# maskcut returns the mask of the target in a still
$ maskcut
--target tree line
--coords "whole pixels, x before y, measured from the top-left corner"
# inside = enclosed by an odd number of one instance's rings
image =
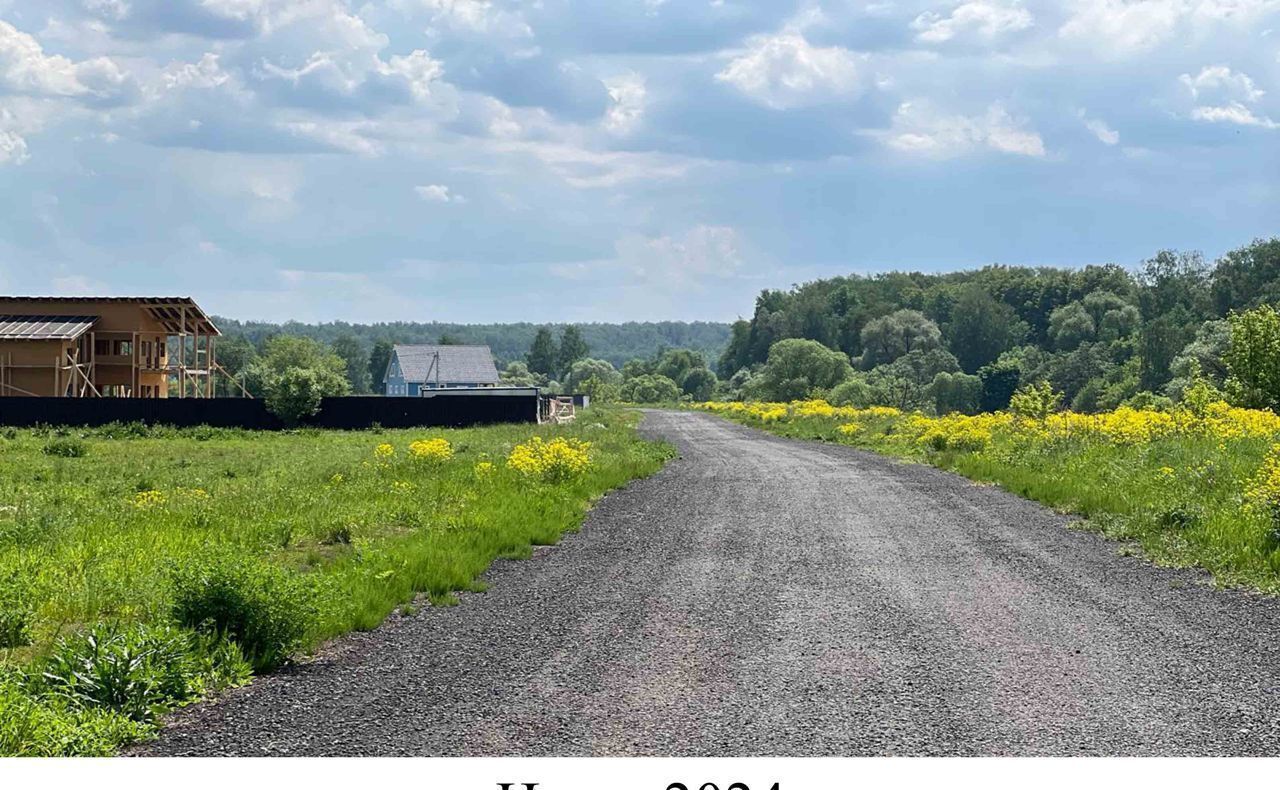
[[[1006,407],[1014,391],[1027,383],[1048,382],[1074,410],[1089,412],[1125,404],[1176,400],[1200,376],[1211,386],[1224,389],[1231,385],[1233,344],[1236,357],[1235,387],[1248,389],[1241,377],[1245,337],[1267,337],[1269,306],[1280,302],[1280,238],[1257,240],[1208,263],[1200,253],[1163,250],[1130,271],[1116,264],[1079,268],[989,266],[978,270],[938,274],[892,272],[871,276],[836,277],[760,293],[751,319],[734,323],[729,344],[719,359],[721,397],[787,400],[821,392],[847,402],[939,411],[991,410]],[[1251,367],[1270,364],[1265,340],[1258,340]]]

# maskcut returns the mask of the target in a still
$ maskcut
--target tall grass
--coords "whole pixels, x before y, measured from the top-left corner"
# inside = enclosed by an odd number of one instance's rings
[[[498,556],[526,556],[532,545],[555,543],[565,531],[577,528],[590,504],[604,492],[656,471],[670,455],[670,448],[638,439],[631,413],[593,409],[565,427],[515,425],[456,430],[261,433],[211,429],[176,430],[121,426],[76,432],[18,431],[0,438],[0,599],[21,615],[0,623],[0,633],[14,636],[0,646],[0,719],[22,708],[52,731],[83,721],[102,737],[64,737],[67,752],[103,753],[138,731],[60,699],[33,697],[39,690],[19,676],[35,677],[72,637],[99,624],[172,624],[233,641],[258,668],[270,668],[291,653],[350,630],[375,628],[396,607],[423,593],[439,604],[451,603],[457,591],[479,589],[477,578]],[[534,436],[575,438],[590,443],[590,463],[568,478],[551,483],[506,466],[512,449]],[[412,453],[412,442],[436,438],[448,441],[452,455]],[[22,741],[0,739],[0,752],[34,751],[28,726]],[[77,448],[75,452],[48,452],[50,446]]]

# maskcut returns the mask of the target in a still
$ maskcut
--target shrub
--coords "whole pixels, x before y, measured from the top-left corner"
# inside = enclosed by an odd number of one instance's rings
[[[210,633],[222,634],[237,643],[256,670],[267,670],[282,664],[303,646],[305,637],[318,615],[311,585],[302,577],[263,561],[226,556],[192,563],[177,569],[173,576],[173,617],[181,624]]]
[[[324,384],[319,373],[312,370],[297,368],[292,368],[268,382],[265,402],[268,410],[285,422],[291,425],[295,424],[305,417],[312,416],[319,411],[325,392]]]
[[[30,693],[25,677],[15,672],[6,672],[0,667],[0,755],[42,757],[77,756],[110,756],[120,744],[140,739],[147,733],[147,727],[113,711],[79,708],[60,697],[36,696]]]
[[[67,458],[80,458],[86,456],[88,452],[88,446],[82,441],[72,437],[54,437],[42,448],[45,455]]]
[[[202,666],[197,657],[197,646],[191,634],[169,626],[118,625],[102,623],[83,634],[61,640],[46,662],[43,673],[43,682],[48,691],[79,707],[111,710],[137,722],[150,722],[164,710],[198,697],[203,691]]]
[[[1061,402],[1061,395],[1055,391],[1050,383],[1045,380],[1037,384],[1030,384],[1023,387],[1014,394],[1010,402],[1009,408],[1012,413],[1019,417],[1042,420],[1059,409]]]
[[[622,400],[633,403],[657,403],[678,401],[681,395],[681,391],[676,383],[667,377],[655,374],[647,374],[628,379],[623,384],[621,388],[621,396]]]
[[[437,462],[444,462],[450,460],[454,454],[453,448],[448,440],[443,438],[433,438],[431,439],[414,441],[410,446],[410,455],[415,461]]]
[[[539,437],[535,437],[529,442],[518,445],[512,450],[507,462],[508,467],[531,477],[539,477],[548,482],[562,482],[581,475],[590,465],[589,452],[590,444],[576,439],[557,438],[547,443]]]

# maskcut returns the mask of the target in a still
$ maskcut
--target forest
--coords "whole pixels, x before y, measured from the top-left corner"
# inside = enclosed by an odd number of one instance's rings
[[[1232,340],[1228,316],[1280,301],[1280,238],[1258,239],[1209,262],[1196,252],[1160,251],[1131,270],[1114,264],[1074,268],[990,266],[977,270],[935,274],[897,272],[816,280],[787,290],[766,290],[759,295],[752,318],[734,323],[730,343],[718,361],[722,397],[786,401],[840,388],[834,400],[933,411],[989,411],[1004,408],[1020,385],[1047,381],[1074,411],[1093,412],[1128,403],[1158,403],[1165,398],[1177,399],[1195,376],[1202,375],[1215,387],[1223,387],[1229,374],[1223,361]],[[785,340],[806,340],[814,343],[776,345]]]

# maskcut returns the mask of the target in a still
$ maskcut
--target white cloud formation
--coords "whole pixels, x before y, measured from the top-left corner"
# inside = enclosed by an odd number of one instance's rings
[[[532,29],[519,13],[497,7],[489,0],[393,0],[392,6],[406,11],[420,9],[430,13],[432,25],[456,31],[464,31],[489,36],[515,38],[527,38],[533,35]]]
[[[57,97],[84,97],[94,99],[108,99],[123,93],[130,79],[126,73],[113,59],[103,57],[77,62],[60,55],[46,55],[40,43],[31,35],[19,30],[6,21],[0,20],[0,91],[36,96]]]
[[[861,90],[862,77],[858,55],[838,46],[824,47],[812,46],[800,32],[784,32],[776,35],[756,36],[749,40],[746,52],[732,59],[716,78],[731,85],[758,103],[779,110],[856,96]]]
[[[1030,12],[1019,4],[1006,4],[984,0],[973,0],[955,7],[949,15],[944,16],[932,11],[923,12],[911,23],[911,28],[917,31],[916,40],[928,44],[938,44],[957,39],[973,39],[987,44],[1004,35],[1028,29],[1034,25],[1034,20]]]
[[[1101,142],[1108,146],[1113,146],[1118,144],[1120,140],[1120,136],[1118,132],[1110,127],[1106,122],[1100,119],[1087,117],[1084,111],[1080,111],[1079,116],[1086,129],[1090,132]]]
[[[1216,123],[1227,123],[1271,129],[1277,128],[1278,124],[1267,116],[1256,114],[1250,106],[1258,103],[1265,94],[1246,73],[1234,71],[1226,65],[1205,66],[1194,77],[1186,72],[1179,77],[1180,83],[1186,88],[1191,98],[1198,103],[1190,112],[1190,117],[1194,120]]]
[[[1178,80],[1187,88],[1193,99],[1198,100],[1205,96],[1249,103],[1255,103],[1265,95],[1265,91],[1259,89],[1249,75],[1234,71],[1226,65],[1205,66],[1194,78],[1188,72],[1181,75]]]
[[[625,135],[635,130],[642,120],[647,92],[644,77],[633,73],[604,81],[612,103],[606,113],[603,123],[605,129],[614,134]]]
[[[1280,0],[1080,0],[1072,5],[1070,14],[1058,31],[1062,39],[1084,45],[1100,55],[1111,57],[1126,57],[1147,52],[1178,35],[1197,36],[1217,25],[1234,25],[1246,32],[1251,22],[1280,7]]]
[[[422,199],[429,202],[461,204],[467,202],[464,197],[452,192],[448,186],[439,184],[417,186],[413,189],[418,195]]]
[[[1026,128],[1025,121],[1015,118],[999,103],[991,105],[983,116],[948,115],[939,112],[928,102],[905,102],[897,108],[890,131],[880,134],[886,145],[899,151],[928,158],[945,159],[985,150],[1042,158],[1046,153],[1043,141],[1037,132]]]
[[[25,139],[13,131],[0,131],[0,166],[7,165],[21,165],[29,159],[28,149]]]

